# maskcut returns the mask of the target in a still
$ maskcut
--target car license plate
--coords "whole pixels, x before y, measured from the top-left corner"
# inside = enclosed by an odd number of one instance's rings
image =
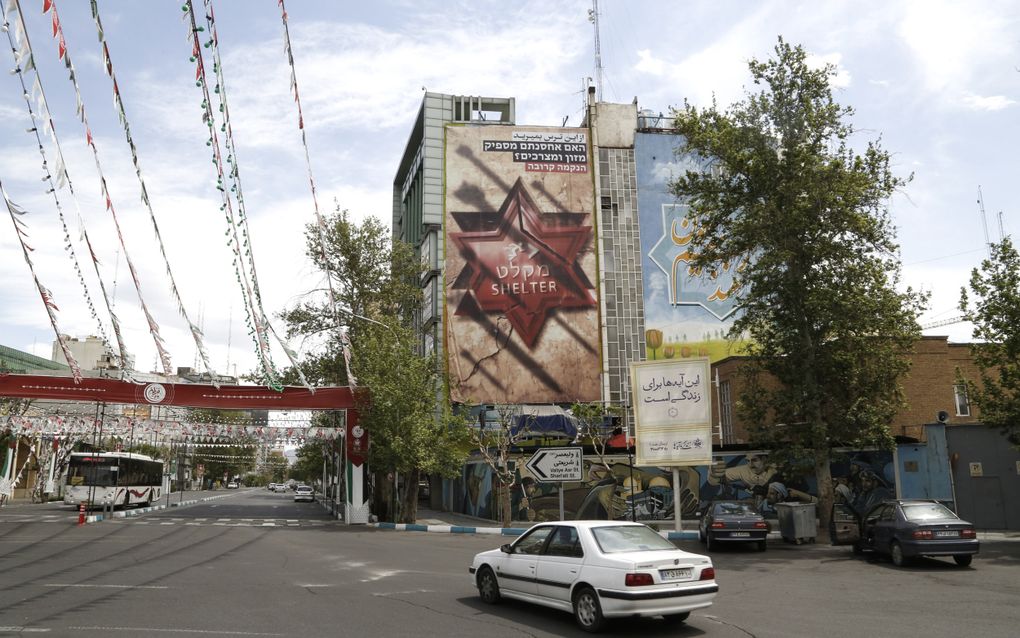
[[[750,533],[748,532],[731,532],[730,536],[733,537],[750,537]]]
[[[960,533],[956,530],[937,530],[933,533],[935,537],[943,537],[941,538],[950,537],[958,537]]]
[[[692,568],[680,568],[678,569],[668,569],[660,570],[660,578],[665,581],[670,580],[684,580],[692,578]]]

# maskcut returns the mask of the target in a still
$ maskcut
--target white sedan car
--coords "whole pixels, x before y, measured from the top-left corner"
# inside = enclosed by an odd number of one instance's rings
[[[606,618],[626,616],[661,616],[684,622],[692,610],[710,606],[718,591],[711,558],[681,550],[646,525],[619,521],[571,521],[545,523],[534,526],[512,543],[475,555],[470,571],[483,601],[496,604],[503,596],[572,612],[581,629],[594,632],[604,627]]]

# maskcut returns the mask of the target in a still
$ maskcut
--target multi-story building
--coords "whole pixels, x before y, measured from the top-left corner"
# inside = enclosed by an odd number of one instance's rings
[[[127,360],[124,365],[119,367],[115,364],[108,344],[101,338],[91,335],[83,338],[65,337],[67,346],[82,370],[109,370],[122,368],[129,370],[134,370],[134,356],[129,354],[125,355]],[[55,340],[52,345],[52,351],[51,360],[62,363],[65,357],[59,342]]]
[[[678,487],[668,469],[635,466],[622,447],[614,457],[601,459],[616,476],[616,500],[650,519],[671,517],[679,497],[684,515],[692,514],[704,500],[722,494],[758,498],[764,505],[786,493],[811,494],[813,476],[782,477],[751,448],[747,426],[737,418],[739,352],[726,337],[737,310],[732,285],[736,263],[707,272],[693,270],[688,246],[698,223],[668,187],[685,170],[712,170],[685,150],[669,119],[631,104],[598,103],[591,92],[585,119],[579,127],[528,126],[517,122],[514,97],[473,97],[426,93],[393,182],[393,238],[417,245],[425,270],[421,282],[425,303],[418,324],[423,352],[441,355],[451,401],[487,414],[492,404],[516,405],[533,415],[579,402],[600,402],[623,411],[626,442],[631,440],[636,392],[631,386],[632,363],[708,358],[713,368],[703,390],[712,394],[712,458],[703,465],[685,466]],[[902,450],[846,450],[832,468],[833,476],[846,478],[864,467],[886,492],[955,500],[945,460],[961,438],[947,435],[936,414],[943,410],[950,425],[977,423],[978,416],[957,381],[956,369],[974,373],[968,347],[936,337],[919,340],[903,387],[908,405],[890,424]],[[468,464],[443,506],[470,514],[493,517],[491,478],[481,463]],[[589,469],[583,482],[560,486],[580,501],[566,505],[573,515],[616,517],[622,512],[600,509],[595,494],[609,478]],[[558,487],[530,494],[529,520],[558,514],[551,502]],[[761,480],[753,486],[739,478],[754,474]],[[927,480],[917,470],[931,461]],[[929,430],[938,434],[930,447],[925,442]],[[753,472],[737,469],[757,462]]]

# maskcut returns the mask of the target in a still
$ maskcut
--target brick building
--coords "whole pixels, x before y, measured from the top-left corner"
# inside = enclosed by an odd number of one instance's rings
[[[980,423],[979,409],[968,402],[965,388],[958,381],[958,370],[966,378],[972,380],[978,378],[978,369],[972,358],[969,344],[950,343],[945,336],[927,336],[919,339],[911,356],[911,369],[901,381],[907,406],[899,412],[890,424],[892,434],[903,439],[920,441],[924,439],[924,425],[935,422],[939,411],[948,412],[948,425]],[[713,406],[714,422],[720,425],[721,441],[717,438],[715,442],[725,446],[751,443],[748,429],[737,413],[736,406],[743,389],[739,371],[747,357],[730,356],[713,364],[713,375],[719,382],[716,400]]]

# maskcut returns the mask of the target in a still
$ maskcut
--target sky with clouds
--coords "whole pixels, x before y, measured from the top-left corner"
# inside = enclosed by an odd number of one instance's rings
[[[805,47],[815,60],[837,65],[836,99],[853,107],[859,145],[880,138],[900,175],[914,178],[890,203],[902,249],[903,283],[932,292],[926,323],[952,318],[970,271],[987,253],[984,241],[1020,228],[1016,180],[1020,134],[1020,8],[1014,0],[759,2],[601,0],[599,4],[604,101],[630,103],[662,113],[686,100],[696,105],[732,104],[750,87],[747,60],[771,55],[778,36]],[[290,1],[287,8],[310,154],[322,208],[346,207],[355,218],[391,219],[392,181],[424,92],[516,97],[518,125],[577,125],[582,118],[585,81],[594,74],[594,34],[587,1],[391,0],[361,3]],[[256,362],[228,249],[205,126],[181,1],[109,1],[98,5],[141,169],[187,313],[204,329],[213,367],[220,372],[248,372]],[[232,126],[265,311],[274,314],[324,283],[305,257],[303,232],[315,218],[284,50],[281,17],[276,0],[214,0]],[[195,347],[174,303],[116,111],[88,3],[58,0],[56,4],[102,165],[146,302],[159,326],[176,366],[195,366]],[[74,95],[40,0],[20,0],[42,85],[80,209],[139,370],[156,370],[156,355],[111,220],[101,201],[98,174],[75,111]],[[75,337],[98,333],[74,274],[36,144],[17,75],[0,74],[0,179],[9,196],[23,208],[38,278],[53,292],[60,330]],[[9,220],[0,233],[0,343],[48,357],[54,335]],[[64,188],[56,192],[77,240],[76,202]],[[971,328],[958,323],[925,331],[967,342]],[[83,246],[74,243],[94,300],[102,299]],[[987,215],[984,225],[977,202],[980,185]],[[14,68],[14,57],[5,53],[4,69]]]

